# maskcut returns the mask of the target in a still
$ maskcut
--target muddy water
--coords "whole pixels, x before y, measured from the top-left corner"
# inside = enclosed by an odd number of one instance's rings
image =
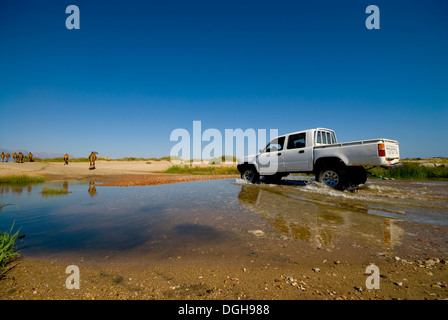
[[[57,196],[42,196],[43,185],[22,188],[0,187],[0,203],[7,204],[0,210],[0,230],[9,230],[13,222],[15,230],[20,227],[20,233],[26,236],[18,242],[20,252],[26,256],[42,259],[79,259],[97,263],[152,263],[198,261],[235,261],[263,259],[267,261],[298,261],[320,249],[341,256],[390,252],[401,255],[412,255],[446,257],[448,253],[448,182],[426,182],[370,180],[355,192],[333,190],[306,178],[294,177],[277,184],[250,185],[239,179],[207,181],[140,187],[105,187],[82,184],[52,184],[51,186],[67,190],[69,194]]]

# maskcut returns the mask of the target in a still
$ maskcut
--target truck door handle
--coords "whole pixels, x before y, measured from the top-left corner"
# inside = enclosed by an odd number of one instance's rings
[[[281,153],[276,154],[279,156],[281,156]]]
[[[300,150],[299,153],[304,153],[304,150]]]

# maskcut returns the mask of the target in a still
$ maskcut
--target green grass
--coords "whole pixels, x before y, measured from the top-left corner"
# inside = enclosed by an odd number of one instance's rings
[[[8,265],[16,259],[19,255],[15,248],[15,242],[19,236],[18,231],[14,233],[13,232],[14,223],[9,232],[4,232],[0,231],[0,279],[2,279],[10,269]]]
[[[42,195],[45,196],[57,196],[69,194],[67,190],[51,187],[44,187],[41,192]]]
[[[391,169],[388,169],[380,167],[376,167],[370,170],[369,171],[378,177],[384,177],[398,179],[413,179],[417,180],[436,179],[448,179],[448,167],[426,167],[422,166],[418,163],[406,162],[402,162],[403,165],[399,167]]]
[[[198,167],[200,166],[191,167],[187,165],[182,166],[178,165],[174,165],[169,168],[162,173],[180,174],[184,174],[205,175],[218,175],[222,174],[224,175],[229,174],[227,175],[239,174],[238,170],[234,166],[230,167]]]
[[[46,180],[45,179],[40,177],[32,177],[25,175],[11,175],[13,176],[8,176],[0,177],[0,185],[17,186],[25,186],[33,184],[38,184],[42,183]]]

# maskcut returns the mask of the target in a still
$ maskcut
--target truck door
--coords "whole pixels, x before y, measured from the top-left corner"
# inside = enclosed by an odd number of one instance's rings
[[[278,172],[284,172],[285,170],[283,156],[285,137],[280,137],[272,140],[268,145],[263,152],[258,155],[257,162],[259,170],[259,175],[272,175]]]
[[[310,171],[310,161],[312,154],[312,146],[307,146],[306,139],[307,141],[306,132],[294,134],[289,135],[286,148],[283,152],[285,167],[287,172],[302,171]]]

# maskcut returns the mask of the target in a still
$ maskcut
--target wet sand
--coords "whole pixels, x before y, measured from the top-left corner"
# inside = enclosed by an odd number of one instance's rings
[[[315,247],[297,241],[293,241],[275,231],[274,224],[272,230],[264,227],[263,232],[273,237],[255,233],[238,248],[227,248],[225,244],[198,248],[192,247],[180,247],[176,250],[167,251],[156,259],[150,259],[144,254],[120,252],[114,255],[106,255],[100,258],[65,256],[43,256],[23,257],[16,262],[14,267],[0,283],[0,298],[5,300],[36,299],[168,299],[203,300],[230,299],[302,300],[419,299],[448,299],[448,265],[445,253],[432,249],[431,234],[444,233],[444,226],[428,226],[426,237],[411,237],[402,241],[417,246],[420,250],[390,249],[379,250],[346,239],[339,241],[333,249]],[[125,164],[101,168],[98,162],[96,172],[81,173],[77,176],[77,170],[86,170],[86,163],[77,163],[69,174],[61,174],[63,164],[40,164],[34,168],[23,166],[21,171],[29,175],[41,175],[53,180],[92,181],[117,186],[154,184],[225,178],[232,177],[167,175],[128,169],[124,170]],[[80,270],[80,289],[66,289],[66,266],[76,264]],[[375,264],[380,270],[380,289],[368,289],[366,269],[370,264]],[[13,170],[2,164],[0,174],[18,174],[18,169]]]
[[[327,252],[305,252],[301,258],[284,255],[282,259],[268,262],[255,256],[230,261],[223,258],[207,259],[186,259],[182,256],[170,257],[164,262],[149,265],[114,261],[97,263],[81,260],[75,262],[80,271],[80,289],[67,289],[65,283],[68,276],[65,271],[70,262],[31,259],[23,258],[4,280],[0,282],[0,299],[6,299],[135,299],[226,300],[252,299],[275,300],[310,300],[417,299],[448,299],[447,279],[448,267],[446,260],[429,259],[424,261],[410,258],[404,259],[389,253],[379,256],[366,256],[362,249],[358,249],[343,257]],[[366,267],[373,261],[380,271],[380,289],[366,289]]]

